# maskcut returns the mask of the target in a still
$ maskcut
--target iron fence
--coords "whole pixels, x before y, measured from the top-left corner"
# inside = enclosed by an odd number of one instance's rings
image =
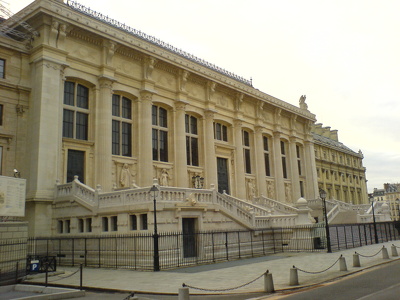
[[[315,238],[323,238],[320,234],[322,232],[319,225],[273,229],[275,228],[245,231],[222,231],[198,232],[191,234],[185,234],[181,232],[159,233],[159,247],[160,269],[164,270],[182,267],[255,257],[288,251],[322,251],[323,247],[315,247]],[[153,234],[130,234],[118,235],[51,237],[30,238],[28,244],[28,255],[57,256],[57,265],[72,266],[82,264],[88,267],[120,268],[149,271],[153,270]]]
[[[0,240],[0,285],[3,285],[12,283],[16,283],[20,280],[25,276],[26,263],[27,243],[27,239],[26,238],[22,239],[4,239]]]
[[[159,251],[160,269],[165,270],[183,267],[262,256],[291,251],[326,251],[326,244],[325,227],[321,222],[317,224],[291,227],[262,229],[245,231],[221,231],[199,232],[188,234],[180,232],[159,232]],[[81,264],[87,267],[131,269],[135,270],[152,271],[154,262],[153,233],[136,234],[69,236],[30,238],[28,242],[28,255],[56,256],[57,264],[63,266],[77,266]],[[366,224],[330,225],[331,243],[333,251],[358,247],[375,243],[374,234],[374,225]],[[377,223],[377,232],[380,242],[399,239],[399,233],[392,222]]]
[[[331,225],[329,226],[330,232],[332,249],[333,251],[337,250],[353,248],[368,245],[375,244],[375,231],[373,223],[363,223],[361,224],[349,224]],[[400,239],[399,231],[395,227],[395,222],[380,222],[376,224],[376,232],[379,243],[391,241]]]

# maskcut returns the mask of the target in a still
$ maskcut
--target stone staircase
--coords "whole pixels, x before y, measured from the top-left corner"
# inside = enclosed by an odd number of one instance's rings
[[[220,194],[214,189],[196,189],[169,187],[159,186],[160,192],[157,199],[157,203],[162,203],[176,205],[190,205],[194,206],[202,205],[212,207],[239,223],[248,228],[258,228],[281,227],[293,226],[297,225],[299,210],[295,207],[264,197],[256,198],[251,202],[234,197],[227,194]],[[122,189],[109,192],[102,192],[100,186],[95,190],[84,184],[75,178],[73,182],[65,184],[56,184],[55,202],[66,201],[74,201],[95,213],[108,208],[128,206],[145,203],[152,204],[153,198],[149,191],[151,187],[132,189]]]

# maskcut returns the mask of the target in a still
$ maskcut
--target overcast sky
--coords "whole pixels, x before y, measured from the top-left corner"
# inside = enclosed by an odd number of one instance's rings
[[[400,26],[400,0],[337,0],[333,1],[313,0],[246,0],[153,0],[137,1],[115,0],[111,1],[95,0],[79,0],[81,4],[171,44],[247,79],[253,78],[253,87],[296,106],[301,95],[306,95],[309,110],[317,116],[317,122],[339,131],[339,140],[356,152],[361,149],[364,155],[363,163],[367,169],[368,191],[382,187],[384,183],[400,183],[400,141],[399,137],[400,113],[400,43],[398,34]],[[9,0],[6,6],[15,13],[33,0]]]

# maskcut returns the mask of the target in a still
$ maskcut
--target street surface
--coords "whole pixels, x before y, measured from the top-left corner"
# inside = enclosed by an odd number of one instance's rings
[[[379,299],[390,300],[396,300],[400,299],[400,284],[399,280],[400,276],[400,261],[396,261],[367,270],[364,270],[351,276],[345,277],[343,279],[303,290],[286,292],[286,296],[282,293],[265,297],[261,299],[273,300],[277,299],[288,300],[308,300],[312,299],[337,300],[375,300]]]

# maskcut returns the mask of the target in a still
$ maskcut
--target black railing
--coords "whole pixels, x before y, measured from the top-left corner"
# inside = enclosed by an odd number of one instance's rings
[[[198,232],[190,234],[184,234],[180,232],[159,232],[159,253],[160,269],[165,270],[183,267],[256,257],[291,251],[301,252],[326,251],[326,243],[325,230],[323,224],[242,231],[224,231]],[[56,256],[58,265],[65,266],[77,266],[81,264],[88,267],[115,268],[149,271],[153,270],[153,233],[143,234],[106,235],[96,236],[67,236],[32,238],[28,241],[28,255]],[[374,239],[373,224],[330,225],[331,245],[333,251],[358,247],[375,243]],[[377,223],[379,242],[399,239],[399,234],[392,221],[386,223]]]
[[[291,228],[267,229],[244,231],[227,231],[197,232],[189,235],[181,232],[159,233],[159,247],[160,269],[164,270],[210,263],[269,255],[285,251],[322,251],[323,247],[315,247],[315,238],[324,239],[320,234],[319,225],[299,226]],[[85,266],[94,267],[122,268],[140,270],[153,270],[153,234],[138,234],[87,236],[36,238],[29,239],[28,255],[56,256],[58,265],[73,266],[81,264]]]
[[[27,239],[4,239],[0,240],[0,285],[8,284],[12,283],[16,283],[22,279],[25,275],[26,263]]]
[[[337,250],[348,249],[368,245],[375,244],[375,234],[374,227],[373,223],[363,223],[361,224],[349,224],[331,225],[329,226],[332,246],[332,250]],[[394,222],[380,222],[376,224],[377,235],[379,243],[384,242],[400,239],[399,231],[395,227]]]

